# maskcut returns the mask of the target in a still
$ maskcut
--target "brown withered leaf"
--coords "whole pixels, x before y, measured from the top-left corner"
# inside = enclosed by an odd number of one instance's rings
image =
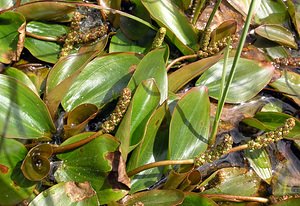
[[[85,199],[87,199],[95,195],[96,195],[96,193],[93,189],[88,181],[86,181],[82,183],[76,183],[72,181],[70,182],[66,182],[65,186],[64,186],[66,194],[70,198],[72,202],[79,202]]]

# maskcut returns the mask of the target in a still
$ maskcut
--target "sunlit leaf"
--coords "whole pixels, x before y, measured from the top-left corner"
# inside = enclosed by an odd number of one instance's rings
[[[0,11],[7,9],[13,6],[15,2],[14,0],[3,0],[1,1],[0,2]]]
[[[289,47],[296,49],[298,48],[297,43],[296,43],[293,35],[289,30],[284,27],[280,25],[274,24],[265,24],[260,26],[255,29],[255,33],[265,38],[275,42],[281,45]]]
[[[30,52],[36,58],[46,62],[53,63],[53,64],[56,63],[59,57],[59,54],[61,50],[61,46],[58,44],[54,42],[49,42],[33,38],[26,37],[28,38],[25,39],[25,44],[24,45]]]
[[[261,24],[265,24],[263,23],[270,24],[283,24],[288,22],[289,18],[286,6],[284,2],[280,0],[281,1],[266,0],[262,0],[254,18],[255,18],[256,23]]]
[[[122,178],[118,179],[118,175],[122,176],[121,175],[118,169],[120,165],[120,154],[118,151],[119,143],[117,139],[110,135],[106,134],[99,137],[77,149],[56,156],[60,159],[64,161],[55,173],[55,177],[58,182],[73,181],[80,182],[89,181],[100,199],[102,193],[100,192],[108,179],[111,181],[108,188],[105,188],[106,192],[110,188],[114,188]],[[82,140],[95,133],[89,132],[87,133],[82,133],[78,135],[72,137],[66,140],[62,145],[65,145]],[[124,166],[120,169],[123,170],[123,174],[125,174],[125,170]],[[114,172],[114,176],[109,176],[110,172]],[[126,180],[126,176],[121,177]],[[123,197],[126,193],[122,192]]]
[[[57,184],[42,192],[32,201],[30,202],[29,206],[44,205],[68,206],[82,206],[80,205],[92,206],[99,205],[99,203],[98,199],[94,190],[88,182],[77,183],[75,182],[63,182]]]
[[[167,35],[169,38],[178,48],[183,54],[189,54],[194,53],[192,49],[197,50],[199,46],[197,45],[198,41],[198,37],[197,33],[182,11],[180,11],[176,5],[169,1],[156,1],[142,0],[143,4],[151,15],[154,20],[161,26],[167,27]]]
[[[228,0],[226,1],[230,4],[245,17],[247,16],[248,12],[251,2],[251,0]],[[261,0],[257,0],[256,2],[255,0],[254,10],[254,14],[257,11],[260,6],[261,2]]]
[[[178,102],[174,110],[170,124],[169,147],[169,159],[186,159],[193,158],[206,150],[208,142],[208,138],[210,126],[210,104],[206,87],[195,87],[185,94]]]
[[[177,205],[183,202],[184,196],[183,192],[182,192],[178,190],[152,190],[148,191],[134,194],[123,203],[124,206],[131,206],[138,202],[142,203],[146,206],[153,206],[151,205],[160,206],[170,206]]]
[[[230,36],[236,33],[237,26],[237,22],[234,20],[229,20],[222,22],[216,29],[212,31],[210,41],[210,45],[214,45],[212,44],[223,39],[226,37]]]
[[[173,92],[177,92],[180,89],[190,81],[204,72],[209,68],[220,60],[222,56],[220,55],[216,55],[218,56],[213,56],[208,58],[202,59],[184,66],[172,73],[168,76],[168,80],[169,90]]]
[[[165,116],[167,111],[166,104],[163,104],[153,112],[146,125],[145,126],[145,130],[141,142],[137,148],[133,152],[128,162],[127,166],[127,170],[130,171],[136,168],[145,164],[166,159],[166,154],[164,150],[164,143],[167,139],[162,136],[158,136],[157,132]],[[131,180],[131,193],[133,193],[140,190],[145,189],[152,185],[159,180],[160,176],[161,176],[161,172],[160,168],[154,168],[142,172],[135,176]]]
[[[132,53],[114,53],[99,57],[95,59],[89,63],[75,80],[62,102],[62,104],[65,110],[69,111],[81,104],[85,103],[89,103],[97,105],[100,108],[110,101],[118,96],[121,91],[127,84],[131,76],[131,68],[139,63],[139,57]]]
[[[141,82],[137,88],[127,111],[117,131],[116,136],[120,139],[121,143],[121,149],[124,159],[126,159],[127,154],[132,150],[131,146],[134,147],[139,144],[142,139],[145,127],[149,118],[158,105],[159,105],[160,95],[158,88],[153,79],[149,79]]]
[[[36,139],[47,139],[51,138],[51,132],[55,132],[55,127],[50,116],[46,106],[39,97],[26,86],[15,79],[7,76],[0,74],[0,91],[1,89],[0,97],[1,101],[0,108],[0,126],[1,136],[9,138]]]
[[[31,89],[34,93],[38,94],[38,93],[37,89],[33,83],[25,73],[13,67],[8,67],[10,68],[6,68],[4,74],[5,74],[14,78],[21,82]]]
[[[206,190],[202,193],[209,194],[223,194],[234,195],[247,196],[251,196],[257,193],[260,185],[260,179],[256,174],[254,171],[247,171],[247,169],[234,167],[235,168],[224,168],[220,170],[219,170],[214,174],[212,175],[216,175],[215,185],[211,188],[207,190]]]
[[[194,206],[198,205],[213,206],[218,206],[218,204],[216,204],[213,200],[208,198],[202,197],[199,195],[195,193],[187,193],[186,195],[185,193],[185,198],[182,204],[180,205],[185,206]]]
[[[16,61],[18,60],[22,50],[25,36],[25,20],[24,16],[19,13],[15,12],[8,11],[1,14],[0,15],[0,23],[1,21],[0,28],[0,62],[7,64],[11,63],[11,61]]]
[[[283,126],[283,125],[288,118],[292,118],[293,117],[287,114],[275,112],[259,112],[252,118],[246,118],[242,121],[249,125],[265,131],[269,131],[274,130],[278,127]],[[295,127],[291,130],[287,136],[287,138],[298,139],[300,138],[300,122],[298,119],[294,118],[296,123]]]
[[[236,71],[231,84],[229,88],[229,92],[226,101],[232,103],[237,103],[246,101],[250,99],[256,95],[268,84],[272,77],[274,69],[273,65],[269,63],[258,63],[257,61],[241,58],[237,65]],[[217,99],[219,97],[221,77],[222,77],[222,70],[224,61],[220,60],[217,64],[214,65],[209,69],[197,80],[196,85],[204,85],[208,87],[210,97]],[[233,58],[229,58],[227,63],[227,67],[226,79],[228,79],[229,73],[233,62]]]
[[[63,25],[50,23],[46,23],[37,21],[30,21],[26,26],[26,31],[30,33],[42,36],[51,37],[58,37],[63,35],[67,33],[68,31],[68,27]]]
[[[279,202],[278,201],[275,205],[274,203],[273,206],[294,206],[300,204],[300,198],[288,198],[287,200],[283,200]]]
[[[167,48],[159,48],[161,49],[156,49],[148,53],[141,61],[137,67],[129,83],[128,82],[128,87],[132,90],[134,90],[142,81],[150,78],[154,78],[158,88],[161,96],[160,103],[164,102],[167,98],[168,94],[168,87],[167,72],[165,67],[165,63],[164,56]]]
[[[36,2],[31,2],[20,6],[15,10],[21,13],[25,16],[27,20],[31,20],[60,21],[65,21],[70,20],[70,17],[66,14],[73,12],[75,9],[75,4],[72,5],[72,4],[64,2],[51,1],[43,2],[40,1]]]
[[[286,2],[288,9],[288,11],[291,17],[293,23],[298,34],[299,36],[300,32],[300,9],[298,0],[287,0]]]
[[[270,159],[266,150],[264,149],[259,149],[257,150],[252,150],[254,151],[246,150],[245,151],[245,155],[249,162],[251,167],[253,168],[257,175],[267,182],[269,184],[270,184],[272,175],[272,168],[271,164]]]
[[[0,185],[1,183],[0,192],[0,199],[1,205],[15,205],[20,202],[28,198],[33,192],[35,185],[35,183],[27,180],[23,175],[20,169],[20,161],[22,161],[26,155],[27,151],[24,145],[17,141],[12,139],[6,139],[0,138],[1,145],[0,154]]]

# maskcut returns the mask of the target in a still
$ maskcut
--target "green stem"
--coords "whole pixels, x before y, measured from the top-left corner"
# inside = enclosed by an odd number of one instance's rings
[[[220,88],[220,90],[219,101],[223,95],[225,84],[226,71],[228,58],[229,56],[231,44],[231,40],[229,37],[227,44],[228,42],[225,52],[224,57],[224,61],[223,66],[221,83]],[[225,102],[218,101],[218,104],[215,116],[213,125],[210,139],[215,139],[217,132],[217,130],[221,115],[223,107],[224,107]]]
[[[246,38],[247,34],[250,24],[252,17],[252,16],[254,9],[255,1],[257,0],[252,0],[250,5],[248,13],[244,27],[242,33],[237,49],[229,75],[222,97],[219,101],[224,102],[225,102],[226,99],[228,94],[229,88],[232,82],[236,69],[237,64],[239,60]],[[209,145],[213,145],[215,141],[215,137],[214,137],[209,140]]]
[[[200,2],[199,0],[195,6],[195,10],[194,15],[192,20],[192,24],[195,25],[199,17],[201,9],[202,9],[206,2],[206,0],[200,0]]]

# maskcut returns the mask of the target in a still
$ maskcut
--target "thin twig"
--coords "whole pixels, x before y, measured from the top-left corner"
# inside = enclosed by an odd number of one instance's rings
[[[174,65],[178,62],[189,59],[197,58],[198,56],[197,54],[194,54],[190,55],[182,56],[180,57],[175,59],[167,66],[166,70],[169,71],[173,65]]]
[[[266,198],[260,197],[242,196],[233,195],[219,194],[200,194],[202,193],[198,194],[203,197],[206,197],[214,199],[230,201],[237,202],[247,201],[250,202],[255,202],[266,203],[270,201]]]
[[[47,41],[56,42],[57,40],[57,38],[55,37],[48,37],[35,34],[31,33],[26,31],[26,36],[32,37],[36,39]]]

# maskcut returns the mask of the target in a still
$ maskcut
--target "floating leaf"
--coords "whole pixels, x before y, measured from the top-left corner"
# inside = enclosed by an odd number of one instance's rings
[[[89,182],[75,183],[77,182],[63,182],[55,185],[46,190],[41,193],[35,198],[31,202],[28,206],[45,205],[70,206],[78,206],[82,205],[91,206],[99,205],[99,203],[98,199],[94,190],[91,186]]]
[[[227,0],[228,3],[232,6],[245,17],[247,16],[250,5],[252,1],[250,0]],[[261,2],[261,0],[257,0],[256,2],[255,0],[254,10],[254,14],[257,11],[260,6]]]
[[[101,191],[107,180],[109,179],[111,183],[109,188],[117,188],[116,185],[124,183],[128,178],[125,174],[126,174],[124,166],[118,169],[121,163],[120,158],[120,154],[118,151],[119,144],[118,140],[109,134],[105,134],[100,136],[88,143],[72,151],[57,155],[57,157],[63,161],[62,165],[58,169],[54,174],[57,181],[60,182],[70,181],[83,182],[88,181],[96,192],[100,201],[101,197]],[[62,145],[67,145],[71,143],[79,141],[95,133],[91,132],[86,133],[82,133],[78,135],[72,137],[66,140]],[[123,192],[120,198],[127,194]],[[119,181],[123,178],[123,182]],[[111,194],[114,191],[110,191]],[[123,188],[119,190],[124,190]],[[104,189],[107,191],[107,188]]]
[[[182,67],[174,72],[170,74],[169,73],[168,80],[169,90],[173,92],[177,92],[180,89],[190,81],[196,77],[200,75],[213,65],[219,61],[222,57],[222,55],[216,55],[218,56],[214,56],[207,58],[202,59]]]
[[[244,118],[243,122],[249,125],[265,131],[269,131],[274,130],[279,127],[283,125],[288,118],[292,118],[293,117],[287,114],[275,112],[259,112],[252,118]],[[296,123],[295,127],[291,130],[287,136],[287,138],[298,139],[300,138],[300,121],[295,118],[295,123]]]
[[[300,198],[287,198],[289,199],[278,202],[272,205],[275,206],[292,206],[299,205],[300,203]]]
[[[282,24],[287,23],[288,20],[289,22],[289,18],[287,10],[286,5],[283,1],[263,0],[262,0],[254,18],[255,18],[256,23],[261,24],[267,23],[268,24]]]
[[[184,197],[184,193],[178,190],[149,190],[151,191],[142,192],[134,194],[123,203],[124,206],[132,206],[139,202],[143,203],[143,205],[148,206],[153,206],[151,205],[160,206],[171,206],[178,205],[183,202]]]
[[[150,78],[154,78],[159,90],[161,96],[160,103],[164,102],[167,98],[168,94],[168,87],[167,72],[165,66],[165,62],[164,57],[166,50],[166,48],[159,48],[161,49],[156,49],[150,52],[142,59],[128,84],[128,87],[132,90],[134,90],[142,81]]]
[[[26,31],[30,33],[42,36],[48,37],[52,37],[56,38],[65,34],[69,31],[68,27],[63,25],[50,23],[46,23],[37,21],[30,21],[26,26]]]
[[[208,95],[206,87],[195,87],[185,94],[178,102],[174,110],[170,124],[169,147],[169,159],[186,159],[193,158],[206,150],[208,142],[208,138],[210,126],[210,104]]]
[[[198,37],[197,33],[182,11],[179,10],[177,6],[170,1],[153,1],[143,0],[141,1],[153,18],[159,25],[167,28],[167,35],[171,41],[175,44],[182,53],[186,55],[194,53],[193,50],[197,51],[199,46],[198,45]]]
[[[270,159],[266,150],[264,149],[259,149],[251,151],[249,150],[245,150],[245,155],[249,162],[251,167],[253,168],[257,175],[267,182],[269,185],[271,182],[272,172],[272,168],[271,164]]]
[[[22,172],[26,178],[32,181],[37,181],[41,180],[47,176],[49,174],[50,170],[50,163],[49,159],[53,153],[53,149],[51,145],[49,144],[42,144],[36,146],[29,151],[24,160],[21,167]]]
[[[129,39],[123,34],[121,30],[118,30],[116,34],[112,38],[109,47],[109,51],[110,53],[115,52],[129,52],[144,53],[147,49],[147,48],[151,47],[152,41],[148,41],[152,39],[146,38],[141,40],[133,41]]]
[[[15,79],[7,76],[0,74],[0,91],[1,89],[0,97],[1,101],[0,110],[0,124],[1,136],[9,138],[36,139],[51,139],[51,132],[55,132],[55,127],[46,106],[39,97],[26,86]]]
[[[300,34],[300,8],[297,1],[296,0],[295,4],[293,0],[287,0],[286,2],[288,9],[288,11],[291,17],[293,23],[298,34],[299,36]]]
[[[75,4],[72,4],[64,2],[51,2],[53,1],[43,2],[40,1],[36,2],[32,2],[24,4],[18,7],[17,7],[16,11],[21,13],[25,16],[27,20],[32,20],[59,21],[65,21],[70,20],[70,18],[67,14],[71,13],[71,12],[75,11]]]
[[[33,38],[28,37],[25,39],[25,43],[24,45],[30,52],[36,58],[46,62],[53,63],[53,64],[57,62],[59,55],[59,54],[61,50],[61,46],[58,44],[54,42],[49,42]]]
[[[134,54],[130,53],[114,53],[96,58],[87,65],[77,78],[62,101],[63,106],[66,111],[70,111],[80,104],[87,103],[95,104],[100,108],[110,101],[114,98],[116,98],[121,91],[127,84],[131,76],[130,71],[131,68],[139,63],[139,57]]]
[[[159,104],[160,94],[154,80],[150,79],[141,82],[139,86],[138,86],[134,95],[127,111],[124,117],[121,122],[116,134],[116,137],[120,138],[121,144],[121,150],[125,160],[127,155],[137,144],[139,144],[142,139],[144,131],[146,125],[148,120],[153,112]]]
[[[36,183],[29,181],[25,178],[20,170],[20,161],[22,161],[26,155],[27,151],[24,145],[17,141],[12,139],[6,139],[0,138],[1,145],[0,154],[0,185],[1,183],[0,192],[0,199],[1,205],[15,205],[24,200],[30,197],[33,192]]]
[[[213,175],[216,175],[215,180],[212,181],[216,181],[215,182],[213,187],[209,189],[204,191],[203,193],[208,194],[223,194],[234,195],[247,196],[251,196],[257,193],[260,185],[260,178],[252,171],[247,171],[247,169],[243,168],[224,168],[219,170]]]
[[[38,92],[34,84],[33,83],[25,73],[13,67],[8,67],[7,69],[6,67],[4,74],[5,74],[14,78],[21,82],[31,89],[34,93],[38,94]]]
[[[162,136],[157,136],[157,132],[166,114],[167,110],[166,104],[165,103],[154,111],[145,126],[145,130],[139,146],[135,149],[131,155],[127,165],[127,170],[130,171],[138,167],[149,163],[166,159],[166,157],[163,146],[167,139]],[[154,168],[147,170],[143,171],[131,179],[131,188],[130,192],[133,193],[147,188],[154,184],[158,181],[161,176],[161,168]]]
[[[194,206],[198,205],[213,206],[218,206],[218,204],[216,204],[213,200],[208,198],[202,197],[196,193],[188,193],[186,194],[185,192],[185,198],[182,204],[180,205],[183,206]]]
[[[295,41],[293,34],[287,29],[280,25],[274,24],[266,24],[260,26],[255,29],[255,33],[265,38],[275,42],[281,45],[289,47],[296,49],[298,48],[297,44]]]
[[[233,103],[237,103],[246,101],[250,99],[256,95],[268,84],[271,79],[273,74],[274,68],[271,63],[258,63],[257,61],[241,58],[237,65],[236,71],[231,84],[229,90],[226,102]],[[214,65],[209,69],[197,80],[196,85],[204,85],[208,87],[209,93],[210,96],[216,99],[219,97],[221,77],[222,77],[222,70],[224,61],[220,60],[217,64]],[[228,79],[229,73],[233,62],[233,58],[229,58],[227,63],[227,67],[226,79]]]
[[[0,62],[7,64],[11,63],[12,61],[16,61],[18,60],[22,50],[25,36],[25,20],[24,16],[19,13],[15,12],[8,11],[1,14],[0,15],[0,23],[1,21],[0,28]]]

